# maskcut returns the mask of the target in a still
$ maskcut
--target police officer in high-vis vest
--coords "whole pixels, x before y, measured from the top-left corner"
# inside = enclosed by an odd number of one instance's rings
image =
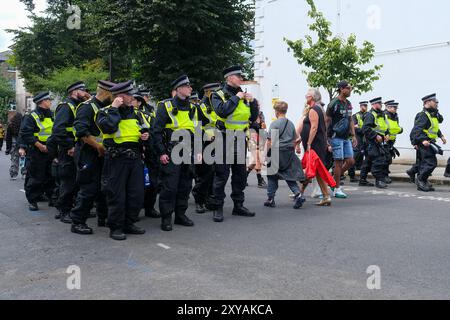
[[[139,92],[133,95],[134,99],[133,105],[135,109],[141,111],[150,126],[150,139],[144,143],[144,161],[149,173],[150,185],[145,188],[144,206],[145,212],[145,216],[151,218],[161,218],[160,213],[156,210],[155,206],[159,190],[159,172],[160,165],[158,156],[153,145],[154,141],[152,131],[156,117],[156,113],[153,111],[153,107],[150,108],[144,96],[145,92]]]
[[[55,113],[55,120],[52,132],[52,136],[58,147],[59,183],[59,196],[56,206],[59,211],[60,219],[63,223],[71,223],[70,212],[74,204],[74,199],[78,190],[76,183],[76,169],[74,160],[75,144],[76,138],[74,130],[74,123],[77,106],[90,97],[86,90],[86,85],[81,81],[68,85],[67,92],[68,96],[57,107]]]
[[[198,123],[201,127],[203,136],[203,150],[209,145],[211,144],[214,139],[216,124],[217,120],[217,116],[211,104],[210,98],[213,93],[221,88],[221,83],[212,83],[204,86],[202,89],[204,93],[203,97],[200,103],[197,107],[197,117]],[[205,163],[203,160],[202,163],[195,165],[195,185],[192,192],[196,203],[196,212],[202,214],[206,212],[208,207],[210,207],[210,201],[209,197],[211,196],[214,177],[214,165]]]
[[[221,133],[223,142],[223,159],[215,165],[215,174],[213,188],[213,204],[215,208],[212,219],[216,222],[223,222],[224,218],[223,209],[225,197],[225,189],[231,170],[232,174],[231,182],[232,192],[231,197],[234,203],[233,215],[248,217],[254,217],[255,213],[251,212],[243,206],[245,199],[244,191],[247,181],[247,169],[245,163],[239,163],[238,158],[245,158],[246,146],[243,151],[237,146],[243,142],[237,139],[245,139],[243,132],[247,132],[249,128],[249,124],[257,119],[259,111],[257,102],[251,94],[244,92],[241,88],[243,80],[243,72],[241,66],[234,66],[224,70],[224,76],[226,83],[222,89],[216,92],[211,95],[211,103],[218,117],[216,126]],[[227,149],[226,136],[232,133],[235,137],[234,149]],[[233,158],[233,163],[228,163],[227,159]],[[231,152],[231,157],[226,156]]]
[[[385,113],[385,120],[388,127],[388,131],[389,139],[387,145],[389,151],[390,157],[389,165],[391,165],[395,157],[399,157],[400,155],[399,151],[395,148],[395,144],[397,140],[397,136],[403,133],[404,129],[400,126],[398,112],[399,103],[394,101],[390,101],[385,103],[386,108]],[[388,184],[392,183],[392,179],[388,176],[386,180]]]
[[[154,145],[159,156],[161,167],[161,190],[159,198],[159,207],[162,218],[161,230],[166,231],[172,231],[173,227],[172,222],[172,216],[175,212],[174,224],[189,227],[194,226],[194,222],[185,215],[188,208],[188,200],[192,189],[193,173],[192,165],[193,155],[193,135],[195,131],[195,106],[190,103],[189,97],[191,96],[192,90],[188,76],[184,75],[172,82],[172,87],[176,93],[174,98],[168,99],[158,103],[155,125],[153,131],[155,141]],[[173,158],[172,151],[179,143],[183,143],[186,147],[190,149],[189,162],[174,163]],[[175,132],[190,140],[188,141],[180,141],[176,139],[172,142],[172,137]]]
[[[363,132],[368,143],[367,152],[368,158],[371,163],[371,171],[376,180],[376,187],[382,189],[388,188],[387,187],[386,179],[388,175],[389,160],[390,158],[387,143],[389,140],[388,129],[382,108],[382,98],[376,98],[370,101],[372,108],[365,117],[363,128]]]
[[[355,132],[358,143],[357,147],[354,150],[355,166],[349,169],[350,182],[360,182],[356,178],[356,170],[360,170],[364,160],[365,152],[365,146],[364,135],[362,129],[364,122],[364,118],[367,112],[369,101],[363,101],[359,103],[360,107],[360,111],[353,115],[353,121],[355,125]]]
[[[418,175],[416,181],[417,187],[419,191],[427,192],[434,191],[433,186],[428,182],[428,178],[430,177],[437,166],[436,145],[437,138],[440,138],[445,145],[447,141],[440,129],[436,99],[436,94],[432,94],[422,98],[424,105],[423,111],[418,114],[415,119],[415,123],[410,135],[410,139],[413,146],[417,148],[420,158]]]
[[[29,203],[29,209],[32,211],[39,211],[38,203],[44,194],[50,199],[52,195],[54,187],[54,182],[51,175],[51,167],[52,159],[49,155],[46,144],[51,134],[54,121],[53,114],[51,110],[52,100],[48,92],[38,93],[32,100],[37,105],[36,109],[29,114],[25,115],[22,122],[19,137],[22,144],[27,146],[26,150],[27,162],[26,160],[27,174],[25,181],[25,189],[26,197]]]
[[[145,233],[145,230],[135,225],[144,202],[144,167],[142,157],[142,146],[141,142],[149,140],[149,125],[142,114],[132,106],[134,93],[136,93],[131,80],[127,82],[118,84],[111,88],[111,92],[115,98],[112,105],[99,111],[96,122],[103,135],[103,143],[106,149],[104,168],[104,175],[105,179],[103,189],[106,194],[108,209],[108,215],[107,224],[110,229],[110,237],[115,240],[126,240],[126,234],[140,235]]]
[[[74,127],[78,139],[75,148],[75,163],[77,170],[77,177],[76,181],[79,187],[79,191],[76,198],[75,206],[71,212],[72,225],[71,230],[75,234],[88,235],[93,233],[92,229],[85,224],[95,203],[98,220],[97,227],[106,227],[107,207],[105,194],[101,190],[101,176],[103,168],[105,149],[102,134],[95,121],[100,110],[111,104],[112,100],[111,88],[116,84],[108,81],[99,81],[96,95],[91,99],[83,103],[77,108]]]

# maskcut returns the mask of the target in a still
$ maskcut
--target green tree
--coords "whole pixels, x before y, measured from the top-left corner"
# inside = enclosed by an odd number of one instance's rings
[[[375,49],[374,45],[368,41],[364,41],[362,47],[358,49],[356,36],[352,33],[346,40],[338,36],[334,36],[331,30],[331,24],[316,7],[313,0],[306,0],[310,7],[309,16],[314,22],[309,25],[309,29],[317,35],[314,39],[311,35],[306,35],[304,39],[293,41],[285,39],[285,40],[294,53],[294,57],[297,58],[299,64],[307,68],[301,71],[307,76],[308,84],[314,87],[324,87],[327,91],[331,100],[334,96],[336,85],[340,80],[347,80],[352,84],[354,91],[359,94],[373,90],[373,83],[379,79],[379,75],[382,65],[376,65],[372,68],[364,69],[363,67],[371,62],[374,57]]]
[[[13,87],[9,81],[5,78],[0,76],[0,123],[6,123],[7,119],[7,115],[10,108],[10,103],[14,100],[15,94]]]
[[[33,14],[33,0],[20,0],[26,4],[32,16],[33,24],[30,28],[15,30],[14,60],[25,80],[25,84],[28,90],[35,91],[43,86],[41,79],[52,77],[54,71],[73,67],[80,68],[86,63],[95,59],[101,59],[108,70],[111,59],[112,81],[134,79],[139,84],[148,87],[156,99],[166,98],[170,91],[170,82],[183,73],[188,73],[197,89],[206,82],[222,80],[221,70],[232,64],[241,64],[246,66],[248,74],[252,75],[252,51],[249,43],[253,36],[253,4],[247,0],[119,0],[115,1],[105,0],[88,1],[82,0],[49,0],[46,15],[38,17]],[[69,4],[78,5],[81,10],[81,30],[70,30],[65,26],[68,18],[67,8]]]

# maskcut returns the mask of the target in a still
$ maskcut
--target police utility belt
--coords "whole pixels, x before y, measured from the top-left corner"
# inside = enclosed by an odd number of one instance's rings
[[[123,157],[129,159],[139,159],[141,155],[139,151],[135,149],[130,149],[120,148],[109,147],[106,151],[110,158],[115,159],[113,158]]]

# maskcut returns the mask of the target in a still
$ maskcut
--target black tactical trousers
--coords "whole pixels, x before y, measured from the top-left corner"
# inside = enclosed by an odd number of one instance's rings
[[[149,169],[150,180],[151,184],[150,187],[146,188],[145,191],[144,207],[146,212],[150,214],[153,209],[155,209],[156,200],[161,188],[160,183],[160,168],[157,166],[153,166],[149,164],[147,164],[147,168]]]
[[[364,162],[364,158],[365,150],[366,146],[363,143],[363,139],[360,137],[358,137],[358,145],[354,150],[354,152],[355,166],[354,166],[348,170],[349,174],[350,177],[354,177],[356,174],[356,170],[361,170]]]
[[[431,147],[426,147],[422,145],[420,147],[419,145],[420,162],[419,166],[418,179],[423,182],[426,182],[433,172],[437,166],[437,158],[435,153],[432,149]]]
[[[212,193],[212,189],[214,180],[214,165],[210,165],[204,163],[195,165],[194,169],[195,179],[195,185],[192,192],[196,203],[199,204],[205,205],[209,202],[209,198]]]
[[[447,166],[445,172],[446,175],[450,175],[450,157],[448,160]]]
[[[192,190],[193,174],[192,165],[186,164],[176,165],[171,160],[169,164],[161,166],[161,192],[159,198],[159,207],[162,218],[170,217],[174,211],[176,216],[181,216],[185,214],[188,208],[188,202],[190,194]]]
[[[25,181],[25,190],[27,199],[30,203],[37,202],[40,197],[45,194],[49,198],[51,198],[54,187],[54,182],[51,173],[52,158],[48,154],[40,152],[36,147],[32,147],[28,150],[26,163],[27,173]]]
[[[78,145],[76,149],[77,183],[79,186],[79,191],[76,198],[75,206],[71,212],[71,218],[75,224],[85,224],[95,203],[96,203],[96,210],[98,218],[103,219],[107,219],[107,207],[105,194],[101,190],[101,181],[104,159],[99,157],[97,151],[85,144],[82,146]]]
[[[78,188],[76,184],[76,169],[75,165],[74,158],[68,155],[66,150],[59,150],[58,156],[59,168],[59,195],[57,203],[57,208],[63,213],[70,213],[73,207],[74,201],[78,191]]]
[[[107,225],[112,230],[122,229],[135,223],[142,208],[144,203],[144,184],[143,163],[140,157],[129,157],[121,154],[114,157],[107,153],[105,158],[102,182],[107,201],[108,209],[108,214]],[[137,155],[140,152],[136,151]]]
[[[370,143],[368,147],[368,157],[371,164],[371,168],[372,174],[376,179],[378,181],[385,181],[385,178],[387,178],[389,173],[389,164],[390,158],[389,151],[386,146],[381,145],[374,143]]]
[[[236,145],[231,149],[227,149],[226,143],[224,143],[224,164],[216,164],[214,168],[213,195],[212,194],[211,204],[216,208],[222,208],[224,205],[224,201],[226,197],[225,188],[231,172],[231,187],[232,189],[231,198],[235,204],[243,204],[245,200],[245,196],[244,191],[246,187],[247,179],[247,169],[246,164],[238,164],[238,159],[242,158],[246,159],[247,148],[245,146],[244,150],[239,150]],[[228,163],[225,161],[229,152],[233,152],[233,157],[234,159],[233,164]],[[243,155],[239,154],[243,151]]]

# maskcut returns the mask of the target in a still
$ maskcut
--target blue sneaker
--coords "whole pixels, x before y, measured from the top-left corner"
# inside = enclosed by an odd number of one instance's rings
[[[335,189],[334,195],[336,198],[343,199],[347,199],[348,197],[348,195],[343,192],[341,188],[336,188],[338,189]]]

